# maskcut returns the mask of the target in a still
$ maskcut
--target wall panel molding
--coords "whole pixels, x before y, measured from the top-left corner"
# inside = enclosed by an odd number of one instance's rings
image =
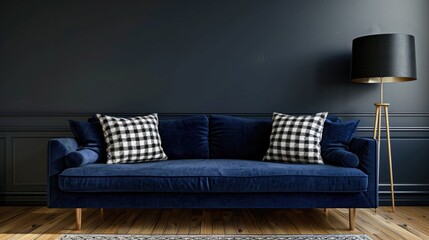
[[[28,141],[32,140],[31,145],[41,144],[39,142],[48,142],[51,137],[43,137],[25,136],[23,137],[11,137],[12,147],[12,182],[13,186],[37,186],[46,187],[46,177],[47,173],[46,171],[47,167],[45,167],[47,163],[47,151],[42,151],[34,152],[34,149],[41,149],[38,147],[31,148],[30,146],[19,147],[18,140]],[[27,159],[18,160],[19,154],[27,153],[30,160],[23,163],[21,163]],[[35,178],[35,174],[39,174],[43,171],[43,175]],[[43,143],[40,147],[42,148],[48,145]],[[20,163],[25,165],[17,165]],[[26,172],[22,171],[26,170]]]
[[[6,192],[0,193],[0,206],[21,205],[26,205],[24,206],[33,205],[42,206],[46,206],[46,198],[47,200],[46,192],[32,192],[28,191],[30,192]]]
[[[6,153],[7,145],[7,138],[5,137],[1,137],[0,135],[0,193],[4,191],[5,191],[6,187],[6,183],[5,185],[6,179],[6,167],[7,151]]]
[[[2,138],[6,139],[5,143],[4,154],[6,156],[0,163],[2,172],[0,174],[4,177],[3,186],[0,193],[9,192],[25,192],[46,191],[47,169],[47,143],[51,138],[72,136],[68,129],[67,131],[51,132],[47,132],[43,131],[39,132],[28,131],[30,132],[20,131],[16,132],[12,131],[8,132],[0,132],[0,139]]]

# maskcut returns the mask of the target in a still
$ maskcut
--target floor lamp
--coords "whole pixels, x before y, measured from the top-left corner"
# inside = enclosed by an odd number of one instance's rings
[[[351,78],[351,82],[366,83],[380,83],[380,102],[375,103],[375,116],[373,136],[378,142],[378,170],[380,163],[380,142],[382,115],[382,111],[384,111],[386,132],[389,168],[392,206],[392,211],[395,211],[394,187],[390,136],[388,109],[390,104],[383,101],[383,84],[393,82],[403,82],[416,80],[415,42],[414,36],[406,34],[379,34],[360,37],[353,40],[352,49]]]

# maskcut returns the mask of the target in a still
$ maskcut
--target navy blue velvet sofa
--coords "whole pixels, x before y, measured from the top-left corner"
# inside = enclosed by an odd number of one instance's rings
[[[78,144],[74,138],[59,138],[50,140],[48,148],[48,208],[76,208],[77,228],[81,227],[81,208],[349,208],[350,220],[350,229],[354,224],[355,208],[378,208],[377,165],[376,143],[374,139],[353,138],[347,149],[358,156],[360,162],[356,168],[338,166],[327,164],[290,164],[274,162],[267,162],[261,160],[268,147],[271,128],[271,119],[263,120],[240,118],[217,115],[209,116],[201,115],[178,120],[160,120],[159,129],[164,150],[170,160],[135,164],[113,164],[97,163],[68,168],[64,162],[65,156],[79,148]]]

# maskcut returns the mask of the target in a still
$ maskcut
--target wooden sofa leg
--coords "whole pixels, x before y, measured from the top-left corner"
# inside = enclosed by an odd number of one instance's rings
[[[324,208],[324,211],[325,215],[328,215],[328,209],[326,208]]]
[[[81,230],[82,222],[82,209],[80,208],[76,208],[76,230]]]
[[[356,208],[349,208],[349,228],[350,230],[354,230],[355,228],[355,220],[356,212]]]
[[[104,214],[104,208],[100,208],[100,215],[103,216]]]

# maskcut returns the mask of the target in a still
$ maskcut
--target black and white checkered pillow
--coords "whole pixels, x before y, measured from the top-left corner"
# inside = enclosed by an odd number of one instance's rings
[[[295,163],[308,163],[323,164],[323,159],[322,161],[320,142],[322,138],[324,123],[328,113],[326,112],[322,112],[314,115],[294,116],[278,113],[273,113],[273,120],[272,131],[270,137],[270,145],[263,159],[267,161],[277,161]]]
[[[127,118],[122,118],[96,114],[102,126],[103,132],[107,146],[107,164],[126,163],[131,163],[146,162],[160,160],[166,160],[167,157],[162,148],[160,136],[158,130],[158,119],[157,114],[153,114],[141,117]]]

